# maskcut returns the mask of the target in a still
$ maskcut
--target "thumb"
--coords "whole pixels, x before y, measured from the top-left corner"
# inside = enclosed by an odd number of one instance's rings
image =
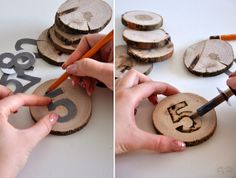
[[[66,68],[67,73],[71,75],[78,76],[88,76],[92,77],[94,76],[90,76],[89,71],[90,70],[96,70],[96,65],[97,67],[95,60],[89,58],[85,58],[87,59],[84,59],[77,61],[74,63],[70,65]]]
[[[59,117],[58,115],[54,113],[51,113],[45,116],[41,119],[33,126],[25,131],[25,134],[31,138],[31,140],[33,140],[32,146],[34,146],[38,144],[43,138],[49,134],[52,128],[55,124],[57,121]]]
[[[78,76],[86,76],[96,78],[98,77],[98,72],[96,71],[101,71],[103,67],[103,63],[90,58],[84,58],[84,59],[77,61],[74,63],[70,65],[66,68],[66,72],[71,75]]]
[[[171,137],[161,135],[157,135],[145,132],[141,130],[140,129],[138,136],[137,141],[135,142],[137,149],[146,149],[164,153],[165,152],[174,152],[183,151],[185,148],[186,147],[184,142],[180,141],[178,141],[175,139]]]
[[[227,80],[227,85],[232,88],[235,89],[236,89],[236,77],[232,77]]]

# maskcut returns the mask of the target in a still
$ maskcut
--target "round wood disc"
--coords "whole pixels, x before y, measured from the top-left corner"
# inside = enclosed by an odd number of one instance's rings
[[[51,112],[59,114],[61,117],[68,116],[67,118],[60,118],[53,128],[51,133],[57,135],[68,135],[73,133],[79,130],[85,126],[88,122],[90,118],[92,107],[91,102],[91,98],[86,94],[85,90],[80,87],[76,88],[73,88],[69,79],[68,79],[59,86],[55,92],[62,91],[62,93],[56,94],[51,92],[51,96],[49,96],[53,98],[53,104],[55,108],[51,107],[54,108],[49,111],[48,106],[44,106],[30,107],[30,112],[33,120],[37,121],[47,114]],[[34,94],[43,96],[48,88],[55,80],[49,80],[44,83],[37,88],[33,93]],[[66,106],[72,111],[70,111],[64,106]]]
[[[152,12],[137,10],[133,11],[129,11],[123,14],[122,15],[122,23],[129,28],[132,29],[144,31],[147,31],[156,29],[160,28],[163,24],[163,17],[158,14]]]
[[[60,6],[56,14],[55,22],[58,26],[59,27],[69,33],[75,34],[82,33],[80,34],[92,33],[96,33],[100,31],[110,22],[112,15],[112,10],[110,6],[105,2],[102,0],[68,0]]]
[[[160,102],[156,107],[153,113],[153,122],[155,127],[158,132],[164,135],[173,137],[174,138],[185,142],[187,146],[191,146],[199,144],[209,139],[213,134],[216,128],[217,124],[217,120],[216,113],[214,109],[209,112],[203,116],[192,120],[190,117],[193,112],[201,106],[207,102],[207,100],[200,96],[194,94],[188,93],[180,93],[175,95],[169,96]]]
[[[48,31],[48,36],[55,48],[60,51],[64,53],[70,54],[76,49],[77,45],[78,44],[71,45],[67,45],[56,36],[55,33],[54,27],[51,27]]]
[[[40,35],[37,41],[37,46],[40,57],[46,61],[47,62],[54,65],[60,66],[66,61],[69,56],[68,54],[65,54],[55,49],[55,48],[51,41],[49,40],[48,35],[48,29],[44,31],[40,34]]]
[[[192,45],[188,48],[187,49],[184,54],[184,63],[187,69],[192,73],[201,76],[214,76],[222,73],[227,70],[229,69],[233,62],[234,56],[234,55],[232,47],[228,42],[221,40],[215,39],[211,39],[213,40],[205,40]]]
[[[123,31],[123,38],[125,42],[126,40],[127,45],[134,48],[142,49],[146,49],[157,48],[165,46],[170,40],[170,37],[164,30],[160,29],[149,31],[140,31],[131,29],[127,29]]]
[[[64,44],[69,45],[78,44],[83,36],[83,35],[80,34],[76,35],[67,33],[63,31],[59,28],[58,29],[57,25],[54,25],[54,29],[56,37],[60,39],[60,40],[64,42]]]
[[[128,47],[128,54],[137,60],[143,62],[147,63],[154,62],[158,62],[163,61],[168,59],[173,55],[174,49],[173,43],[170,40],[169,43],[165,46],[161,48],[143,49],[137,49],[130,47]]]
[[[134,59],[127,54],[127,46],[125,45],[118,45],[120,46],[116,46],[115,51],[115,76],[116,78],[120,78],[121,75],[127,70],[134,69],[139,72],[147,75],[150,73],[153,67],[153,64],[151,63],[147,64],[139,62]]]

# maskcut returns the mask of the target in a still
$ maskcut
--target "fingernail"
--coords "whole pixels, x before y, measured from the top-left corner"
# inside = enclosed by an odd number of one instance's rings
[[[186,148],[186,144],[184,142],[175,140],[171,143],[174,143],[172,145],[172,149],[176,151],[182,151]]]
[[[233,78],[229,78],[227,81],[227,85],[232,88],[235,89],[236,87],[236,80],[234,76]]]
[[[153,105],[157,105],[158,104],[157,97],[156,95],[152,94],[153,95],[149,96],[149,100]]]
[[[75,64],[71,64],[73,65],[68,66],[66,70],[69,74],[75,74],[77,71],[77,65]]]
[[[62,66],[62,69],[66,69],[66,67],[65,62]]]
[[[229,77],[229,78],[233,76],[234,74],[234,72],[230,74]]]
[[[54,113],[52,113],[51,115],[50,113],[49,120],[51,123],[56,123],[59,117],[60,116]]]
[[[81,83],[81,86],[84,88],[86,88],[86,85],[84,81]]]
[[[153,99],[152,102],[153,105],[157,105],[158,103],[156,99]]]
[[[53,102],[53,98],[50,98],[50,100],[49,104]]]
[[[52,98],[46,97],[48,100],[48,104],[52,103]]]
[[[10,96],[14,94],[12,93],[14,92],[10,91],[7,96]]]
[[[74,80],[72,80],[72,85],[75,89],[76,84]]]

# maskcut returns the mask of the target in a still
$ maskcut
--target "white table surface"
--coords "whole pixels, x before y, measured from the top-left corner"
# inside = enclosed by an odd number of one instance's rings
[[[91,118],[87,126],[78,132],[68,136],[56,136],[50,135],[39,144],[33,151],[25,167],[17,178],[79,178],[91,178],[95,177],[102,178],[111,178],[113,174],[113,101],[112,92],[107,89],[96,88],[92,101],[92,105],[93,109]],[[37,39],[40,33],[45,29],[51,26],[54,22],[54,18],[57,8],[65,1],[61,0],[54,1],[42,0],[0,0],[0,40],[0,53],[7,52],[17,53],[14,48],[16,40],[23,38],[30,38]],[[50,79],[56,78],[64,72],[58,67],[50,65],[41,59],[37,59],[34,71],[29,73],[33,76],[40,76],[42,79],[41,83]],[[10,117],[10,121],[16,128],[26,128],[34,124],[30,116],[28,108],[21,108],[18,113]],[[108,33],[113,26],[111,21],[108,26],[101,33]],[[27,93],[31,93],[40,83],[27,90]],[[35,47],[25,47],[29,51],[35,51]],[[106,0],[112,7],[113,5],[112,0]]]
[[[174,44],[175,50],[174,55],[167,61],[155,64],[153,69],[149,76],[154,80],[163,81],[173,84],[183,92],[189,92],[199,94],[207,99],[211,99],[218,94],[216,86],[223,90],[227,88],[225,82],[228,76],[223,74],[213,77],[206,78],[198,77],[188,72],[183,65],[183,54],[186,48],[196,42],[206,39],[211,35],[236,33],[236,0],[200,0],[196,1],[190,0],[180,0],[176,1],[168,0],[141,0],[137,1],[129,0],[117,0],[115,4],[116,10],[116,21],[115,25],[116,29],[116,45],[124,44],[121,36],[122,32],[125,28],[120,21],[121,14],[127,11],[134,10],[147,10],[156,12],[163,16],[164,20],[164,28],[170,35]],[[119,178],[173,178],[177,177],[186,178],[236,178],[236,118],[236,97],[230,98],[231,107],[224,103],[216,108],[218,123],[216,131],[212,138],[200,145],[187,148],[186,151],[179,153],[159,154],[148,151],[139,151],[119,156],[116,156],[116,177]],[[138,107],[137,121],[140,128],[155,134],[155,130],[152,125],[152,113],[154,108],[149,102],[145,101]],[[235,52],[236,48],[236,42],[230,42]],[[236,63],[229,69],[233,72],[236,68]]]

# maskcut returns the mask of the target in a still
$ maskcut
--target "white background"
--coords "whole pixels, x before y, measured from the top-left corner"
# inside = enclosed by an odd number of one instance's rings
[[[50,135],[39,144],[33,151],[23,171],[19,174],[18,178],[75,178],[79,177],[84,178],[91,178],[95,177],[102,178],[110,178],[113,174],[113,129],[112,111],[113,107],[112,92],[107,89],[96,88],[92,101],[92,116],[87,126],[77,133],[67,136],[58,136]],[[53,1],[43,0],[0,0],[0,53],[7,52],[17,53],[14,48],[16,40],[23,38],[30,38],[37,39],[41,32],[53,24],[55,14],[58,8],[64,1],[62,0]],[[50,79],[56,78],[64,72],[60,68],[48,64],[41,59],[37,59],[34,71],[28,73],[31,75],[41,77],[42,79],[41,83]],[[28,108],[21,108],[17,114],[11,116],[10,120],[16,128],[26,128],[34,124],[29,113]],[[108,33],[112,28],[112,21],[102,33]],[[29,89],[26,93],[32,93],[35,88],[40,84]],[[35,47],[25,46],[30,51],[35,51]],[[110,5],[113,5],[111,0],[107,0]]]
[[[169,60],[155,64],[153,69],[149,76],[154,80],[163,81],[167,82],[175,86],[183,92],[188,92],[195,93],[204,97],[209,100],[218,94],[216,87],[220,87],[224,91],[227,87],[225,82],[228,77],[225,73],[214,77],[204,78],[195,76],[187,71],[183,64],[183,54],[186,48],[196,42],[206,39],[211,35],[236,33],[236,0],[200,0],[196,1],[190,0],[180,0],[176,1],[168,0],[141,0],[137,1],[131,0],[117,0],[115,4],[116,6],[116,44],[124,44],[122,37],[122,32],[125,28],[121,23],[120,17],[124,12],[132,10],[147,10],[155,12],[163,16],[164,20],[163,28],[169,33],[174,44],[175,50],[174,55]],[[200,145],[187,148],[184,152],[178,153],[160,154],[147,151],[141,151],[130,153],[116,157],[116,178],[141,178],[145,177],[150,178],[171,178],[175,177],[188,178],[197,178],[201,177],[214,178],[231,178],[236,177],[236,117],[236,97],[230,98],[231,107],[224,103],[216,108],[218,123],[216,131],[212,138]],[[155,130],[152,125],[152,113],[154,108],[149,102],[145,101],[138,107],[137,120],[139,127],[155,134]],[[236,48],[236,42],[230,42],[235,52]],[[233,72],[236,68],[235,63],[230,69]]]

